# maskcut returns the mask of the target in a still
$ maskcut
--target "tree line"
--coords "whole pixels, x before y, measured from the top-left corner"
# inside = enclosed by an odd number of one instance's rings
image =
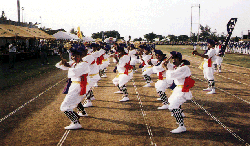
[[[153,32],[146,34],[143,37],[148,41],[154,42],[155,41],[161,41],[180,42],[189,42],[187,41],[196,42],[198,41],[203,42],[207,40],[207,39],[222,40],[222,41],[226,38],[226,34],[225,33],[219,34],[217,34],[216,30],[214,31],[211,30],[211,27],[207,26],[209,25],[204,26],[200,25],[200,31],[199,35],[196,33],[192,33],[190,38],[188,35],[178,35],[180,36],[172,35],[165,36],[157,34],[156,34]],[[120,33],[118,31],[114,30],[109,30],[111,31],[103,31],[97,32],[92,34],[92,38],[95,39],[99,38],[100,39],[105,40],[103,39],[111,37],[119,39],[124,39],[124,37],[121,37]],[[70,33],[75,34],[77,34],[77,29],[76,31],[73,27],[70,31]],[[141,37],[137,38],[136,38],[132,41],[141,41],[145,40]],[[43,29],[41,29],[50,34],[55,33],[53,32],[49,32],[53,30],[48,30],[44,28]],[[233,41],[239,41],[239,38],[237,37],[233,39],[235,40]],[[84,36],[84,34],[81,30],[82,36]]]

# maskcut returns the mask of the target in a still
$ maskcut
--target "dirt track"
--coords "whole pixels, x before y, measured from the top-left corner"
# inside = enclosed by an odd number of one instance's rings
[[[61,82],[48,91],[37,98],[0,123],[1,133],[1,145],[55,145],[59,144],[66,145],[162,145],[241,145],[240,138],[249,144],[250,134],[249,136],[250,125],[249,121],[250,117],[249,95],[250,95],[249,87],[250,83],[248,79],[250,74],[248,69],[241,68],[223,64],[223,72],[216,76],[216,90],[217,94],[211,95],[207,95],[201,90],[207,87],[206,83],[202,81],[203,77],[202,71],[197,68],[201,59],[193,57],[184,56],[184,58],[191,61],[192,66],[190,66],[193,76],[196,82],[195,86],[192,90],[194,98],[183,105],[185,116],[185,124],[187,128],[187,132],[180,134],[172,134],[168,132],[177,127],[174,117],[171,116],[169,110],[157,110],[157,107],[162,105],[159,101],[156,101],[157,95],[154,86],[147,88],[142,87],[145,83],[141,75],[141,70],[134,74],[134,78],[129,82],[128,87],[129,97],[131,101],[123,103],[119,101],[121,95],[112,93],[117,91],[117,87],[113,87],[112,80],[116,74],[111,72],[115,64],[111,64],[107,71],[108,78],[104,78],[98,83],[99,87],[95,88],[94,92],[96,100],[92,102],[94,106],[86,109],[89,116],[79,119],[84,129],[76,130],[65,130],[62,128],[70,123],[66,117],[59,109],[60,105],[63,100],[65,95],[61,94],[66,80],[61,80],[66,77],[66,72],[56,70],[52,73],[38,79],[32,81],[28,81],[24,86],[15,88],[10,92],[1,93],[1,112],[1,118],[13,111],[51,86],[55,85],[59,80]],[[228,131],[232,130],[236,135],[235,137]],[[172,93],[168,89],[166,93],[168,96]],[[155,74],[152,81],[156,81]],[[242,82],[240,83],[233,80],[235,80]],[[214,120],[219,120],[219,123]]]

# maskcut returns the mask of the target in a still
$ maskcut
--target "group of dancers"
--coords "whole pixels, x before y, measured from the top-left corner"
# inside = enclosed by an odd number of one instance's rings
[[[184,124],[184,114],[181,105],[188,100],[192,100],[192,94],[189,89],[193,87],[195,82],[191,77],[191,72],[189,67],[190,63],[189,61],[182,58],[182,53],[174,51],[170,52],[169,57],[160,50],[155,49],[154,45],[143,43],[136,43],[127,42],[115,43],[111,46],[102,42],[95,42],[97,43],[76,44],[72,43],[70,49],[72,61],[67,62],[67,60],[62,58],[62,60],[56,64],[56,67],[64,70],[68,70],[68,83],[64,90],[65,98],[61,105],[60,110],[64,112],[66,116],[70,119],[71,123],[70,125],[65,127],[65,129],[78,129],[82,127],[79,121],[79,117],[88,116],[84,108],[92,106],[91,100],[94,100],[93,89],[98,86],[98,82],[102,77],[106,77],[105,72],[106,69],[112,60],[116,63],[116,67],[112,71],[117,74],[112,81],[114,85],[118,88],[117,94],[123,94],[119,102],[126,102],[130,100],[129,94],[126,85],[133,77],[133,75],[138,69],[142,69],[142,76],[146,81],[144,88],[150,87],[153,82],[151,78],[151,74],[157,74],[157,81],[155,84],[155,88],[158,94],[158,98],[155,100],[159,100],[162,102],[162,106],[158,107],[159,110],[168,109],[175,118],[179,126],[170,132],[175,133],[181,133],[186,131],[186,128]],[[192,54],[203,57],[205,61],[203,64],[204,70],[204,76],[208,81],[208,87],[205,91],[211,91],[207,94],[215,94],[213,73],[214,69],[211,65],[211,61],[215,53],[214,47],[215,45],[214,41],[210,40],[208,44],[209,51],[205,54],[201,54],[196,51]],[[168,99],[165,92],[167,88],[172,89],[173,90],[171,95]],[[76,108],[78,109],[78,114],[73,110]],[[139,68],[136,67],[138,63]],[[81,101],[87,101],[84,103]]]

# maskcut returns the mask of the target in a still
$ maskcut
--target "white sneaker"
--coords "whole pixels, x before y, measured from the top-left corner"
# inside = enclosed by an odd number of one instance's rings
[[[210,88],[205,88],[207,89],[203,89],[203,91],[212,91],[212,89]]]
[[[129,101],[129,98],[128,97],[124,97],[124,98],[118,101],[123,102]]]
[[[171,131],[169,132],[174,133],[181,133],[186,131],[186,127],[184,126],[179,126],[178,128]]]
[[[161,98],[157,98],[157,101],[161,101]]]
[[[113,93],[117,94],[123,94],[123,92],[121,91],[118,91]]]
[[[85,107],[89,107],[93,106],[91,101],[90,100],[86,100],[88,101],[82,106]]]
[[[215,94],[215,92],[216,94],[215,89],[213,89],[209,92],[205,94]]]
[[[79,129],[83,127],[78,123],[74,124],[75,123],[72,123],[68,126],[64,127],[64,129],[72,130],[75,129]]]
[[[95,97],[94,96],[89,99],[91,100],[95,100]]]
[[[160,107],[156,108],[159,109],[168,109],[169,107],[169,105],[167,104],[165,105],[164,105]]]
[[[96,83],[95,82],[94,87],[98,87],[98,84]]]
[[[147,83],[147,84],[142,87],[151,87],[150,83]]]
[[[107,78],[107,75],[105,74],[101,76],[103,78]]]
[[[221,73],[221,70],[217,71],[220,73]]]
[[[88,115],[87,113],[85,114],[84,114],[81,112],[76,113],[81,117],[89,116]]]

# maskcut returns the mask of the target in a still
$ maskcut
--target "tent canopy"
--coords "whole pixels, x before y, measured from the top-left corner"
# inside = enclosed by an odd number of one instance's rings
[[[60,31],[59,31],[53,35],[57,40],[81,40],[79,39],[77,35],[66,32]],[[92,38],[88,37],[84,37],[81,39],[82,40],[85,42],[89,42],[96,41]]]
[[[69,33],[61,31],[59,31],[52,36],[55,37],[57,41],[58,40],[70,40],[76,38],[74,36]]]
[[[1,28],[0,29],[0,38],[11,38],[17,36]]]
[[[0,30],[2,33],[1,32],[0,37],[13,37],[30,38],[47,39],[55,39],[54,37],[46,33],[41,30],[40,30],[37,28],[31,28],[19,26],[4,24],[0,24]]]

